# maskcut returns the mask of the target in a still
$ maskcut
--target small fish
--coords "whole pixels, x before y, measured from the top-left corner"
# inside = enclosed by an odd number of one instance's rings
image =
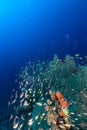
[[[40,91],[40,95],[42,92],[43,91]]]
[[[12,113],[9,120],[11,120],[13,117]]]
[[[30,88],[27,90],[31,91],[33,89]]]
[[[44,118],[44,121],[48,119]]]
[[[11,100],[13,98],[13,94],[10,98]]]
[[[35,92],[32,96],[34,97],[35,96]]]
[[[36,123],[39,125],[40,125],[40,122]]]
[[[41,97],[43,97],[43,94],[41,94]]]
[[[72,125],[70,124],[64,124],[65,126],[70,127]]]
[[[72,73],[71,75],[74,76],[76,75]]]
[[[45,106],[46,106],[46,103],[42,104]]]
[[[81,55],[79,54],[75,54],[76,57],[79,57]]]
[[[60,121],[58,122],[63,124],[65,122],[62,121]]]
[[[28,98],[30,96],[27,94],[25,94],[25,98]]]
[[[24,88],[22,88],[21,91],[24,91]]]
[[[32,101],[30,98],[30,103]]]
[[[81,114],[77,114],[77,116],[81,117]]]
[[[11,91],[14,92],[16,90],[14,89]]]
[[[77,121],[78,119],[79,118],[75,118],[73,119]]]
[[[84,91],[79,92],[82,94],[83,92]]]
[[[76,121],[72,120],[73,123]]]
[[[23,122],[20,126],[21,129],[24,124]]]
[[[29,83],[30,82],[26,81],[25,85],[28,85]]]
[[[84,58],[81,57],[78,59],[82,60]]]
[[[77,127],[76,127],[77,130],[81,129]]]
[[[34,103],[36,99],[34,97],[33,101]]]
[[[34,89],[33,93],[35,94],[36,92]]]
[[[87,113],[83,113],[83,115],[87,116]]]
[[[78,103],[76,102],[75,100],[74,104]]]
[[[42,113],[42,116],[45,116],[45,113]]]
[[[41,101],[44,100],[44,96],[43,98],[42,96]]]
[[[21,115],[21,119],[24,120],[25,120],[23,116],[24,115]]]
[[[74,112],[70,112],[71,116],[72,115],[76,114]]]
[[[14,104],[16,101],[16,99],[14,99],[11,104]]]
[[[21,89],[22,87],[20,84],[19,88]]]
[[[24,93],[21,93],[20,96],[21,99],[24,95]]]
[[[56,107],[53,107],[54,112],[56,109]]]
[[[18,92],[16,91],[15,96],[16,100],[18,97]]]
[[[24,106],[28,106],[29,105],[27,101],[24,101],[23,107]]]
[[[60,128],[64,129],[64,125],[59,125]]]
[[[48,95],[48,92],[46,92],[45,95]]]
[[[30,125],[30,127],[33,123],[33,119],[31,119],[28,121],[28,125]]]
[[[43,103],[40,102],[36,103],[38,106],[42,106],[42,104]]]
[[[35,118],[35,120],[37,120],[39,116],[37,115]]]
[[[18,123],[17,123],[13,125],[13,127],[15,130],[18,126]]]
[[[30,116],[31,114],[31,112],[27,114]]]
[[[82,108],[83,107],[86,105],[82,104]]]
[[[21,99],[20,102],[22,103],[24,100],[25,99]]]
[[[74,123],[73,125],[72,123],[71,126],[75,127]]]
[[[8,103],[8,107],[11,105],[10,100]]]

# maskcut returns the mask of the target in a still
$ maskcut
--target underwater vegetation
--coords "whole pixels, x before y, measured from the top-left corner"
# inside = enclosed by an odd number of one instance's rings
[[[69,104],[68,108],[69,110],[70,122],[73,126],[73,130],[76,129],[86,130],[87,128],[87,68],[86,64],[82,64],[84,63],[83,58],[78,55],[80,54],[76,54],[75,57],[69,56],[71,55],[66,55],[65,59],[63,60],[59,59],[57,55],[54,56],[53,60],[44,62],[45,61],[29,62],[23,67],[21,69],[17,77],[17,78],[16,82],[19,86],[17,90],[13,89],[12,94],[8,103],[8,106],[10,111],[5,118],[1,119],[0,120],[0,129],[3,130],[55,130],[52,124],[49,124],[47,120],[47,116],[49,115],[47,110],[45,109],[48,101],[52,101],[49,92],[52,91],[56,92],[57,91],[61,92]],[[84,58],[86,62],[87,61],[87,57],[85,56]],[[68,130],[66,129],[58,128],[60,129],[58,130]]]

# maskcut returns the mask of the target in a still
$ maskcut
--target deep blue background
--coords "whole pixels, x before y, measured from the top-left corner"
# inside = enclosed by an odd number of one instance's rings
[[[46,60],[52,59],[54,54],[58,54],[59,57],[62,58],[67,54],[75,55],[73,54],[78,53],[82,55],[87,55],[87,0],[0,0],[0,110],[2,110],[6,109],[7,105],[7,100],[8,102],[13,87],[17,88],[16,87],[15,83],[14,83],[16,76],[20,69],[20,67],[30,60],[30,59],[37,60],[39,59]]]

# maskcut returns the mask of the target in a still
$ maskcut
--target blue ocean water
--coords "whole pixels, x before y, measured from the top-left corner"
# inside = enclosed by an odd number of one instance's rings
[[[8,0],[0,0],[0,111],[2,111],[7,108],[7,103],[9,99],[12,89],[17,87],[15,83],[16,75],[19,71],[21,66],[25,65],[29,60],[48,60],[53,58],[54,54],[57,54],[60,58],[64,58],[65,55],[69,54],[73,56],[74,54],[78,53],[82,55],[82,56],[87,55],[87,1],[85,0],[12,0],[14,1]]]

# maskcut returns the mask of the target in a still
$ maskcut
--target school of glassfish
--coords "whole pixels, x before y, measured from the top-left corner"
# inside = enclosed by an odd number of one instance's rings
[[[33,62],[29,62],[26,66],[22,68],[20,72],[16,81],[18,84],[18,90],[13,89],[12,94],[8,103],[8,106],[12,111],[10,115],[9,121],[12,122],[12,129],[21,130],[63,130],[86,129],[87,127],[87,97],[87,72],[86,59],[87,57],[85,55],[85,64],[83,65],[82,57],[78,54],[77,55],[76,53],[75,58],[68,55],[66,56],[64,61],[60,60],[57,55],[55,55],[53,60],[46,63],[41,61],[36,62],[38,63]],[[60,93],[58,97],[58,92]],[[80,59],[80,64],[79,62]]]

